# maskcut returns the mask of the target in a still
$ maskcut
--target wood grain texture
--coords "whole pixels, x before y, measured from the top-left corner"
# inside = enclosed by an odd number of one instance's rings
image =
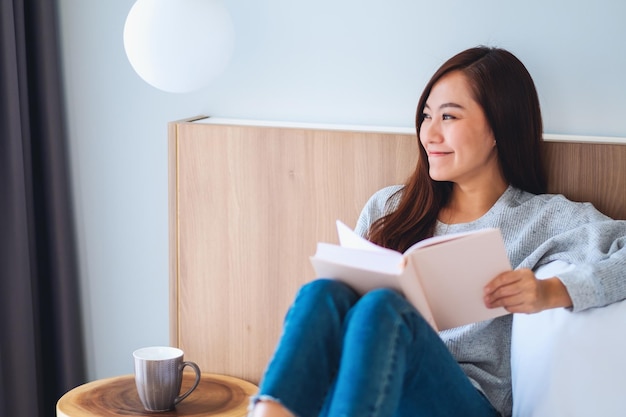
[[[128,375],[95,381],[80,386],[66,393],[57,403],[57,417],[118,416],[177,416],[196,417],[203,416],[242,417],[246,415],[249,397],[256,392],[257,387],[249,382],[222,375],[213,375],[204,373],[200,383],[196,389],[172,411],[155,413],[145,411],[138,396],[135,384],[134,375]],[[195,375],[185,372],[181,392],[185,392],[192,385]]]
[[[336,242],[335,219],[353,226],[364,204],[375,191],[387,185],[403,183],[416,165],[417,141],[413,134],[393,134],[290,127],[264,127],[204,124],[181,122],[170,125],[170,152],[175,149],[175,158],[170,153],[170,211],[172,276],[171,343],[185,350],[185,357],[198,363],[204,371],[231,375],[258,383],[279,337],[285,313],[299,286],[315,277],[307,257],[313,255],[317,241]],[[615,218],[626,219],[626,145],[616,145],[554,142],[546,144],[545,152],[550,192],[562,193],[573,200],[593,202],[597,208]]]
[[[177,125],[173,148],[177,149],[177,163],[169,172],[176,172],[178,186],[169,194],[176,199],[175,239],[170,243],[177,248],[177,257],[170,261],[179,265],[171,287],[180,296],[170,313],[178,331],[171,343],[184,349],[186,358],[197,362],[202,370],[235,376],[257,383],[272,353],[281,330],[283,318],[298,288],[315,276],[307,258],[313,254],[318,241],[337,241],[335,220],[340,219],[353,227],[361,209],[372,193],[383,186],[403,182],[412,171],[416,160],[416,139],[406,135],[348,132],[337,135],[336,131],[290,128],[223,126],[184,123]]]
[[[550,192],[563,194],[573,201],[592,202],[598,209],[612,218],[621,219],[626,219],[626,145],[614,144],[568,143],[547,142],[545,146],[546,165],[549,181],[548,187]]]
[[[176,195],[176,191],[178,187],[178,178],[176,170],[178,156],[177,141],[170,138],[177,138],[179,125],[191,123],[196,120],[206,118],[203,116],[196,116],[190,118],[182,119],[168,124],[168,189],[171,195],[168,201],[168,211],[170,214],[168,218],[169,248],[169,276],[170,280],[169,291],[169,299],[170,311],[178,311],[178,306],[179,298],[176,278],[178,274],[178,256],[177,231],[177,216],[174,214],[177,212],[178,202]],[[170,340],[174,340],[178,333],[177,320],[170,320],[169,326]]]

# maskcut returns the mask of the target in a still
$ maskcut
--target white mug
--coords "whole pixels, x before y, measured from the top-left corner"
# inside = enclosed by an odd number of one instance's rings
[[[135,375],[135,380],[139,397],[145,409],[154,412],[172,410],[177,404],[188,396],[199,384],[201,375],[199,367],[193,362],[183,360],[183,351],[173,347],[157,347],[142,348],[133,352]],[[183,394],[179,396],[182,382],[183,368],[189,366],[195,371],[196,377],[193,386]]]

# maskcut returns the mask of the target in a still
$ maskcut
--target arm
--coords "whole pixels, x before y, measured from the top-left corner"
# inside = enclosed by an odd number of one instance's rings
[[[626,298],[626,221],[603,221],[591,222],[557,235],[542,244],[536,252],[544,257],[541,261],[528,263],[524,262],[517,269],[528,267],[536,271],[537,265],[545,265],[555,260],[564,261],[576,267],[560,271],[553,271],[551,275],[543,275],[544,277],[557,276],[561,284],[565,287],[570,298],[572,311],[576,312],[608,305]]]
[[[520,210],[507,216],[505,227],[511,222],[515,226],[519,215],[524,220],[524,213],[532,217],[523,222],[524,228],[504,228],[509,233],[511,258],[516,270],[530,268],[537,274],[538,270],[554,262],[564,262],[576,267],[550,271],[549,275],[542,271],[541,278],[556,276],[566,290],[572,311],[576,312],[595,307],[602,307],[626,298],[626,222],[612,220],[596,210],[592,205],[584,203],[574,203],[564,199],[560,196],[544,197],[531,200],[535,204],[520,205]],[[560,297],[563,293],[558,288],[558,282],[549,281],[545,284],[536,284],[541,288],[534,291],[537,299],[529,310],[539,310],[565,304]],[[488,287],[487,294],[496,288]],[[532,279],[525,283],[532,286]],[[496,301],[488,298],[488,302]],[[546,297],[552,301],[546,301]]]

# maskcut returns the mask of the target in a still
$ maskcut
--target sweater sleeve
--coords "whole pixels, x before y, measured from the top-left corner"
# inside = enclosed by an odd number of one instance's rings
[[[570,236],[555,237],[555,242],[558,246],[564,241],[572,239],[578,242],[576,251],[565,251],[576,267],[570,271],[558,274],[558,278],[563,282],[573,302],[573,310],[578,311],[590,308],[603,306],[626,299],[626,221],[607,221],[596,223],[592,223],[573,230]]]
[[[564,216],[573,226],[547,240],[536,249],[535,254],[541,254],[543,261],[562,260],[574,264],[575,268],[556,275],[564,284],[572,300],[574,312],[596,307],[600,307],[626,299],[626,221],[613,220],[605,216],[589,204],[573,204],[574,210]]]

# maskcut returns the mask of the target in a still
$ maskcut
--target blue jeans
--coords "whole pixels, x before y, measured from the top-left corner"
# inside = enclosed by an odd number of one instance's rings
[[[251,399],[253,404],[261,399],[270,399],[281,403],[298,417],[331,416],[359,417],[376,416],[434,416],[494,417],[499,415],[484,396],[473,386],[438,335],[409,302],[392,290],[380,289],[368,293],[361,298],[349,287],[335,280],[320,279],[302,286],[285,319],[283,334],[261,382],[258,395]]]

